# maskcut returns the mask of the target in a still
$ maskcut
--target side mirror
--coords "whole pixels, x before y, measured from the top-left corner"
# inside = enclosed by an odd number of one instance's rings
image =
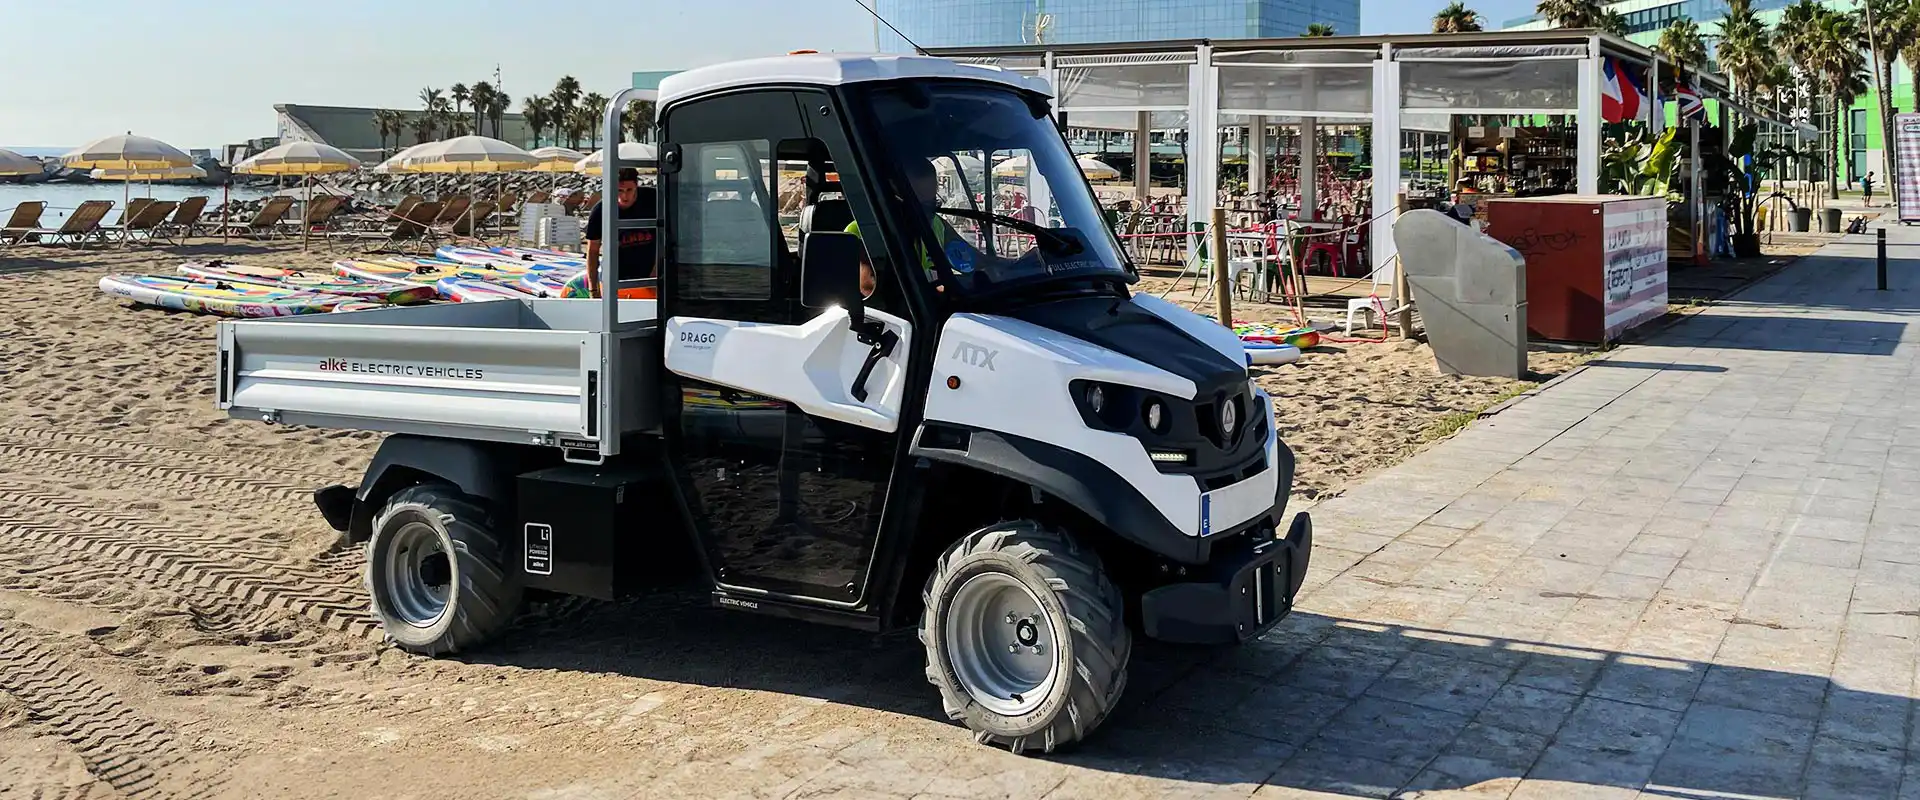
[[[806,237],[801,262],[801,304],[809,308],[824,308],[837,305],[847,310],[850,318],[857,322],[864,318],[864,296],[861,290],[861,262],[865,255],[864,245],[858,235],[842,232],[813,232]]]

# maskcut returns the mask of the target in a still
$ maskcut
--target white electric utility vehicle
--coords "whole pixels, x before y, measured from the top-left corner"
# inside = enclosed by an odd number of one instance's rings
[[[931,58],[798,54],[691,69],[659,86],[657,174],[657,217],[605,216],[603,239],[653,251],[638,263],[604,247],[602,300],[508,300],[222,323],[217,402],[236,419],[389,432],[359,485],[320,488],[315,501],[330,524],[366,546],[371,605],[393,642],[432,655],[478,647],[507,625],[524,599],[562,593],[608,599],[657,579],[676,551],[719,606],[879,631],[915,624],[945,710],[984,740],[1018,750],[1049,750],[1087,737],[1123,691],[1133,635],[1182,643],[1233,644],[1264,632],[1288,613],[1308,565],[1312,534],[1307,514],[1284,518],[1294,458],[1277,436],[1270,399],[1250,382],[1243,346],[1229,329],[1129,287],[1137,280],[1051,115],[1048,86],[1016,73]],[[620,110],[644,94],[630,89],[608,106],[608,142],[621,139]],[[616,197],[616,168],[608,166],[603,196]]]

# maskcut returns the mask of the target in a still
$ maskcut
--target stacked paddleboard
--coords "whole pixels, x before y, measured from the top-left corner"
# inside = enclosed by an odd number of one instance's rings
[[[98,284],[102,292],[111,296],[123,297],[138,303],[168,309],[243,318],[275,317],[327,312],[350,298],[306,290],[161,275],[112,274],[102,278]]]
[[[1249,363],[1253,365],[1281,365],[1295,362],[1300,358],[1302,349],[1317,346],[1321,339],[1319,332],[1312,328],[1281,328],[1276,326],[1254,323],[1237,323],[1232,327],[1243,343]]]

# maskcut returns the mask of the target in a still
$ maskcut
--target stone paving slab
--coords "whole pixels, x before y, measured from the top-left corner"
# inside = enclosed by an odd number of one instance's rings
[[[1914,702],[1920,656],[1920,332],[1920,234],[1896,227],[1895,292],[1871,290],[1870,238],[1850,237],[1641,344],[1622,348],[1315,508],[1315,558],[1295,614],[1259,640],[1218,652],[1138,645],[1123,704],[1085,747],[1048,758],[1018,756],[972,744],[916,683],[919,648],[911,642],[860,655],[863,675],[900,675],[837,699],[811,701],[773,729],[732,734],[765,744],[723,761],[702,760],[697,749],[680,769],[645,779],[637,796],[709,796],[721,786],[752,786],[749,797],[974,798],[1551,798],[1920,798],[1920,706]]]

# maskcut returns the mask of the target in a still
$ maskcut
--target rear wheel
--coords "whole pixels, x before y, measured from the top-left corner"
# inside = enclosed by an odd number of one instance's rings
[[[520,604],[523,590],[504,570],[502,549],[485,502],[441,483],[410,487],[395,494],[376,516],[367,548],[365,579],[374,610],[389,637],[403,649],[425,655],[438,655],[468,649],[486,641],[510,623]]]
[[[1132,636],[1124,624],[1122,596],[1107,578],[1097,557],[1064,534],[1030,520],[998,524],[969,535],[945,551],[926,586],[919,636],[927,651],[927,678],[940,690],[947,715],[971,728],[980,742],[1006,746],[1015,752],[1036,749],[1047,752],[1082,740],[1102,722],[1124,689]]]

